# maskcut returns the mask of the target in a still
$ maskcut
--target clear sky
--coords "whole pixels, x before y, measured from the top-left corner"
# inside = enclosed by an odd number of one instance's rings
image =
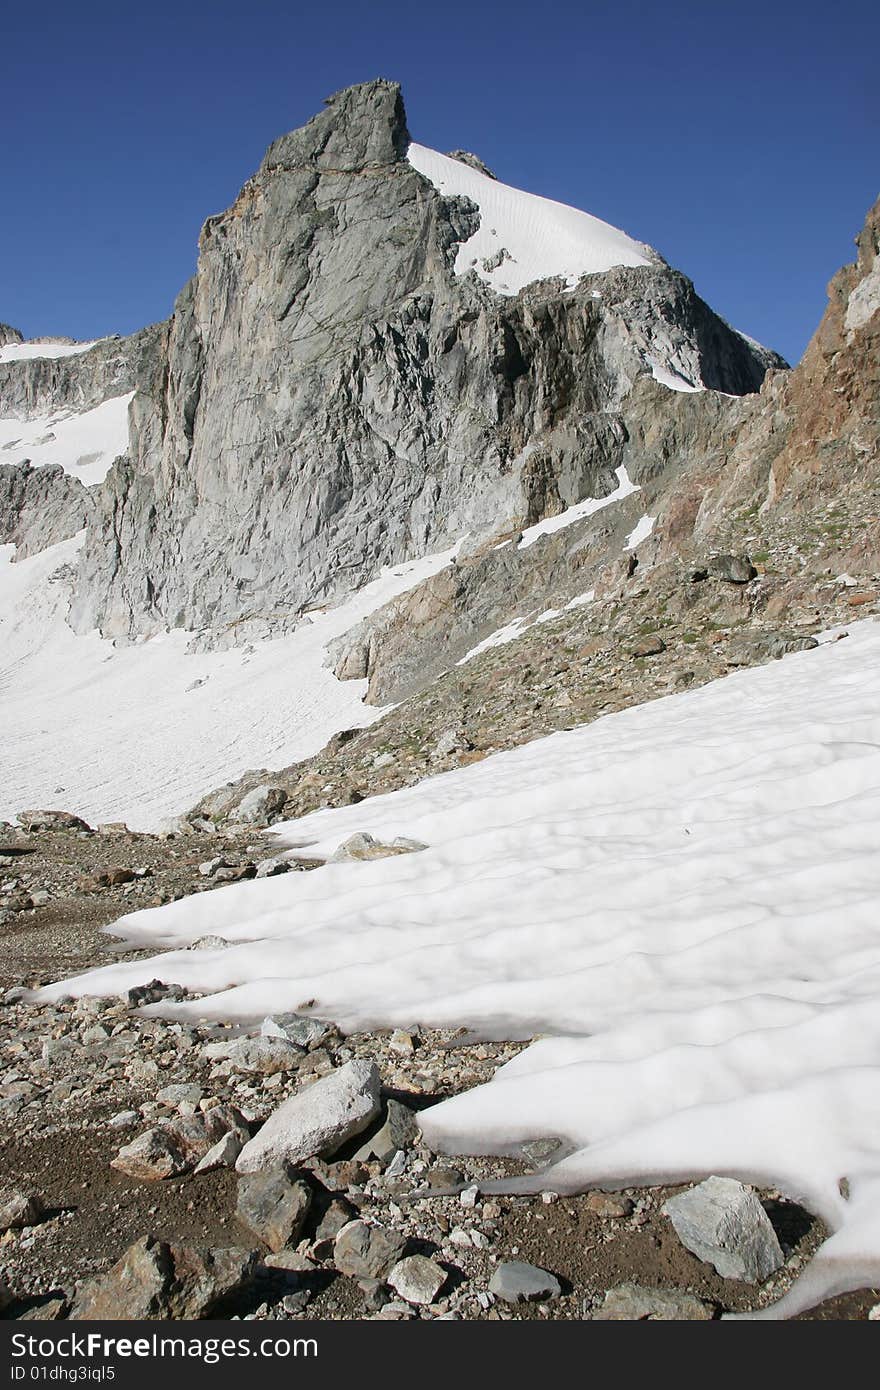
[[[40,5],[8,4],[3,11],[0,96],[0,318],[31,336],[58,333],[83,338],[128,331],[169,315],[176,294],[194,269],[198,231],[205,217],[227,207],[274,137],[303,123],[338,88],[380,75],[402,82],[412,137],[443,151],[460,146],[478,152],[504,181],[583,208],[652,244],[693,279],[700,294],[737,326],[797,361],[823,310],[825,283],[840,264],[853,258],[852,240],[880,187],[880,3],[864,0],[835,5],[807,0],[668,0],[662,4],[577,0],[444,0],[440,3],[354,0],[149,0],[43,0]]]

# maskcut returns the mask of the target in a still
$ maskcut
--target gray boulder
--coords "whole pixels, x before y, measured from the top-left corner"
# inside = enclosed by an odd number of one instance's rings
[[[311,1204],[311,1192],[308,1184],[285,1165],[278,1169],[244,1176],[239,1180],[236,1217],[254,1235],[274,1252],[295,1243],[301,1231]]]
[[[334,1247],[334,1264],[339,1272],[358,1279],[383,1280],[400,1259],[405,1247],[405,1238],[401,1233],[378,1225],[369,1225],[361,1220],[354,1220],[343,1226],[336,1236]]]
[[[269,785],[257,787],[247,793],[229,815],[229,819],[234,822],[258,826],[268,824],[283,808],[287,800],[287,793],[283,788]]]
[[[562,1290],[559,1281],[548,1271],[521,1261],[507,1261],[499,1264],[493,1272],[489,1285],[489,1290],[503,1301],[510,1303],[528,1302],[554,1298],[560,1296]]]
[[[695,1296],[680,1290],[647,1288],[628,1281],[608,1291],[601,1305],[591,1313],[591,1320],[711,1320],[714,1314],[712,1308]]]
[[[682,1244],[700,1259],[711,1264],[722,1277],[752,1284],[763,1282],[784,1263],[784,1256],[775,1232],[754,1190],[733,1179],[713,1176],[697,1186],[667,1201],[664,1207]]]

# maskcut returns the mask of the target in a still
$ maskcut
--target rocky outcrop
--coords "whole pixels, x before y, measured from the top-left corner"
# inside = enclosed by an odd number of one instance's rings
[[[756,390],[771,357],[736,335],[698,299],[689,281],[660,262],[587,277],[570,293],[556,279],[534,284],[512,299],[497,295],[474,276],[452,271],[457,247],[477,229],[479,214],[470,200],[446,198],[406,160],[409,134],[397,84],[378,80],[340,93],[307,126],[277,140],[230,210],[204,224],[197,275],[174,306],[162,369],[133,402],[131,456],[110,474],[84,549],[72,622],[116,636],[170,626],[235,629],[245,618],[290,623],[306,608],[336,601],[388,565],[441,548],[473,530],[527,523],[610,487],[608,437],[628,430],[628,397],[655,357],[671,363],[683,379],[731,392]]]
[[[0,415],[26,419],[64,411],[86,411],[111,398],[138,389],[151,392],[156,389],[155,372],[161,369],[164,325],[154,325],[126,338],[112,337],[101,340],[84,352],[60,357],[34,357],[0,363]],[[21,342],[21,335],[7,341]]]
[[[5,323],[0,323],[0,348],[12,344],[18,344],[24,341],[23,334],[17,329]]]
[[[0,544],[12,542],[17,548],[17,559],[27,556],[74,535],[86,526],[93,514],[93,499],[88,489],[76,479],[69,476],[59,467],[35,468],[25,465],[0,465]]]
[[[752,521],[770,535],[787,524],[792,544],[810,552],[812,569],[870,575],[880,569],[880,307],[877,251],[880,203],[872,208],[858,241],[859,259],[830,282],[828,310],[800,365],[792,371],[769,370],[759,392],[732,399],[719,393],[674,393],[641,376],[617,409],[580,416],[580,455],[605,462],[596,479],[607,494],[614,469],[623,464],[640,492],[523,550],[498,533],[484,548],[398,598],[337,641],[330,651],[330,663],[340,678],[369,678],[368,701],[382,705],[422,689],[468,651],[513,618],[559,606],[592,587],[610,597],[626,592],[625,580],[668,562],[701,561],[743,536]],[[558,452],[544,468],[539,450],[531,459],[536,504],[528,518],[562,509]],[[656,516],[655,528],[633,558],[621,557],[624,540],[640,515]],[[643,271],[612,271],[603,280],[625,280]],[[640,322],[634,297],[621,321]],[[586,442],[587,424],[601,428]]]

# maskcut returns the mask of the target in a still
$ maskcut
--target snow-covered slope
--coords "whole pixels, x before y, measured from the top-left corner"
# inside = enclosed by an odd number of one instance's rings
[[[33,467],[60,465],[66,473],[90,487],[102,482],[114,460],[126,451],[129,443],[128,408],[134,392],[107,399],[93,409],[77,412],[62,410],[52,415],[26,419],[0,416],[0,464],[18,464],[27,459]]]
[[[603,272],[615,266],[656,264],[659,258],[651,248],[597,218],[560,203],[513,188],[464,163],[415,143],[409,144],[408,161],[446,196],[467,196],[480,208],[480,229],[459,248],[455,269],[461,275],[471,270],[500,294],[513,295],[535,280],[559,276],[572,288],[582,275]]]
[[[321,812],[277,830],[283,841],[328,853],[355,831],[420,839],[426,851],[379,861],[338,863],[313,872],[244,884],[132,915],[112,929],[138,945],[179,947],[207,933],[223,936],[229,947],[117,964],[51,987],[44,996],[116,992],[157,977],[216,994],[174,1007],[176,1016],[251,1020],[314,997],[315,1012],[348,1025],[456,1023],[511,1037],[548,1033],[482,1087],[421,1113],[428,1142],[451,1150],[506,1151],[525,1139],[563,1135],[574,1151],[533,1184],[554,1189],[724,1173],[778,1185],[822,1215],[833,1233],[777,1314],[797,1311],[833,1291],[880,1282],[880,830],[880,624],[865,621],[838,642],[610,717],[354,807]]]
[[[187,810],[207,789],[262,764],[283,766],[318,751],[336,730],[373,723],[384,711],[362,703],[367,681],[339,681],[323,664],[326,644],[381,605],[450,562],[453,550],[388,570],[340,608],[313,615],[293,634],[242,648],[199,655],[186,653],[191,634],[180,631],[119,647],[95,634],[77,637],[65,623],[71,589],[62,567],[74,564],[83,539],[81,535],[13,565],[14,546],[0,546],[0,817],[10,817],[27,807],[62,804],[92,821],[124,819],[135,829],[153,829],[167,817]]]
[[[44,359],[54,359],[82,354],[93,347],[101,340],[73,343],[47,341],[37,342],[10,343],[0,347],[0,363],[23,360]]]

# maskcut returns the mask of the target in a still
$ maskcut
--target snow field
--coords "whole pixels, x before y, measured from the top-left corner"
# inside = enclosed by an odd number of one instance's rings
[[[421,1114],[426,1140],[441,1151],[514,1152],[523,1140],[558,1135],[564,1158],[521,1186],[565,1190],[728,1174],[778,1187],[822,1216],[832,1232],[788,1297],[764,1315],[784,1317],[834,1292],[880,1281],[880,634],[880,624],[854,623],[847,639],[629,710],[356,806],[319,812],[275,829],[280,846],[326,856],[356,830],[384,839],[405,834],[429,845],[424,852],[377,861],[331,864],[309,874],[250,882],[126,917],[112,929],[132,945],[170,949],[167,955],[105,967],[47,988],[41,996],[115,994],[155,977],[207,992],[207,997],[151,1012],[251,1022],[314,997],[316,1013],[351,1028],[422,1023],[539,1040],[482,1086]],[[186,944],[210,931],[231,943],[223,950],[188,952]]]
[[[363,703],[367,681],[339,681],[324,664],[326,644],[380,606],[451,562],[455,549],[390,568],[342,606],[310,617],[292,634],[219,653],[187,654],[192,633],[174,631],[128,645],[116,645],[95,634],[75,635],[66,623],[71,585],[57,571],[76,562],[83,534],[13,565],[14,546],[0,546],[0,818],[36,806],[64,806],[90,821],[125,820],[133,829],[154,830],[165,820],[188,809],[207,791],[256,766],[284,766],[315,753],[340,728],[366,726],[385,711]]]

